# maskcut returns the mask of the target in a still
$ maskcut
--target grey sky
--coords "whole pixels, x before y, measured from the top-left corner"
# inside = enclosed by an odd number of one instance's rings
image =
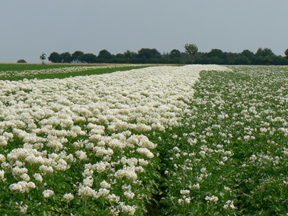
[[[98,55],[100,50],[106,49],[113,54],[122,53],[128,49],[135,52],[142,48],[155,48],[160,52],[170,52],[173,48],[184,52],[184,43],[196,43],[200,51],[207,52],[214,48],[229,52],[242,52],[245,48],[255,53],[259,47],[270,48],[275,54],[284,56],[284,52],[288,47],[288,15],[287,11],[288,5],[288,0],[172,0],[69,0],[11,0],[2,0],[0,4],[0,62],[15,62],[20,59],[24,59],[30,63],[41,63],[39,57],[43,51],[48,55],[54,51],[61,53],[67,51],[71,53],[77,50]]]

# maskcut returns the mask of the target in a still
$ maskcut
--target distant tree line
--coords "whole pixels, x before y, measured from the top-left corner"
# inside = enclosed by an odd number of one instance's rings
[[[128,50],[123,53],[119,53],[115,55],[104,49],[99,52],[98,56],[92,53],[85,53],[81,51],[76,51],[73,53],[65,52],[60,54],[56,52],[52,52],[48,58],[49,61],[53,63],[145,63],[181,64],[189,64],[193,63],[198,64],[212,64],[235,65],[288,65],[288,48],[285,52],[285,57],[273,53],[271,49],[267,48],[259,48],[256,53],[254,53],[246,49],[240,53],[224,52],[219,49],[213,49],[209,52],[196,52],[198,51],[197,45],[192,46],[192,50],[194,53],[190,53],[186,48],[191,48],[191,44],[186,44],[185,47],[186,52],[181,52],[175,48],[168,53],[160,53],[156,48],[142,48],[137,53]],[[195,46],[197,49],[195,52]]]

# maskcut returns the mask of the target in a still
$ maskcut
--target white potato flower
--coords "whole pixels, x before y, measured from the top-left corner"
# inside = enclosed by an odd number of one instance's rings
[[[78,194],[79,196],[84,198],[87,197],[96,197],[94,198],[98,197],[97,192],[91,188],[87,186],[80,186],[78,190]]]
[[[44,178],[40,175],[42,174],[36,173],[32,176],[35,178],[36,182],[37,181],[41,183],[42,183],[43,179]]]
[[[63,199],[64,199],[69,202],[73,200],[74,199],[74,195],[70,193],[67,193],[63,195]]]
[[[205,199],[208,203],[212,202],[216,202],[220,199],[216,196],[212,195],[211,197],[207,196],[206,195]]]
[[[111,184],[110,184],[104,180],[100,183],[100,186],[103,188],[108,188],[106,189],[111,188]]]
[[[39,167],[39,171],[44,175],[46,175],[48,173],[53,173],[54,171],[52,167],[50,166],[42,165]]]
[[[120,201],[120,197],[115,195],[116,194],[109,194],[108,197],[109,201],[113,203],[118,203]]]
[[[21,203],[16,202],[16,207],[19,208],[20,212],[21,213],[25,214],[26,213],[28,209],[28,205],[24,204],[26,205],[23,205],[23,201],[19,202]]]
[[[4,179],[5,171],[4,170],[0,170],[0,179],[4,180],[2,179]]]
[[[0,136],[0,147],[2,147],[6,146],[8,142],[7,143],[7,138],[4,136]]]
[[[24,174],[20,175],[20,179],[21,177],[24,181],[29,182],[30,180],[30,176],[26,173],[22,173]]]
[[[134,215],[136,211],[136,206],[132,205],[134,206],[127,205],[126,206],[124,202],[120,202],[120,206],[123,213],[125,213],[129,215]]]
[[[31,189],[37,188],[36,187],[36,186],[33,182],[19,181],[18,183],[14,183],[9,186],[9,189],[12,191],[14,191],[22,193],[29,193]]]
[[[75,153],[77,157],[81,160],[88,160],[87,153],[81,150],[77,151]]]
[[[2,154],[0,154],[0,163],[1,163],[6,161],[6,157]]]
[[[128,199],[133,199],[135,195],[132,191],[125,191],[124,194]]]
[[[92,176],[90,176],[86,177],[83,181],[83,185],[85,186],[92,187],[92,186],[94,182],[94,180]]]
[[[142,155],[146,156],[148,158],[152,158],[155,156],[153,154],[149,149],[145,148],[138,148],[136,151]]]
[[[182,195],[189,195],[190,194],[190,190],[181,190],[180,193]]]
[[[134,181],[136,180],[138,176],[137,175],[133,169],[126,168],[118,170],[115,174],[115,177],[118,179],[123,179],[121,178],[125,177],[129,180]]]
[[[54,195],[54,191],[52,190],[46,189],[48,190],[44,190],[43,193],[42,192],[44,198],[49,198]]]

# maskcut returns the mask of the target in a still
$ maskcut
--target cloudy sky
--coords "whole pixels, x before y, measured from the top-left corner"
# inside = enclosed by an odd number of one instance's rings
[[[72,53],[77,50],[98,55],[100,50],[106,49],[113,54],[122,53],[127,50],[136,52],[142,48],[156,48],[160,53],[169,52],[173,49],[184,51],[184,43],[195,43],[201,52],[209,52],[213,47],[229,52],[242,52],[245,48],[255,53],[258,48],[270,48],[275,54],[284,56],[284,52],[288,47],[288,15],[287,11],[288,5],[288,0],[178,0],[71,0],[12,0],[2,0],[0,4],[0,62],[15,62],[20,59],[24,59],[30,63],[41,63],[39,57],[43,51],[49,56],[51,52],[68,52]]]

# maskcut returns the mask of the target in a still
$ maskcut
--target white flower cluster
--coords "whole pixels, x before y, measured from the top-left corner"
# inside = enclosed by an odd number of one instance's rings
[[[119,170],[115,173],[115,177],[118,179],[123,179],[121,178],[125,177],[129,180],[131,181],[135,181],[137,178],[137,173],[135,171],[135,167],[124,167],[124,168]]]
[[[63,199],[64,199],[68,202],[72,201],[74,199],[74,195],[70,193],[66,193],[65,195],[64,193]]]
[[[36,187],[35,183],[32,182],[20,181],[17,183],[11,184],[9,187],[10,190],[13,191],[21,193],[29,193],[32,189],[36,188]]]
[[[28,205],[22,203],[24,202],[22,200],[20,203],[16,202],[16,208],[19,208],[20,212],[20,213],[25,214],[26,213],[28,209]]]
[[[219,198],[217,196],[211,195],[213,196],[206,196],[205,199],[207,202],[207,203],[218,202]]]
[[[52,190],[46,189],[48,190],[44,190],[43,193],[42,192],[44,198],[49,198],[54,195],[54,191]]]
[[[81,197],[87,198],[88,197],[92,197],[97,198],[97,192],[93,189],[87,186],[82,186],[81,184],[78,191],[78,195]]]
[[[232,209],[237,209],[234,205],[233,201],[230,200],[229,199],[223,207],[225,209],[231,208]]]
[[[189,197],[190,193],[190,190],[180,190],[180,194],[183,196],[179,199],[178,200],[179,205],[183,205],[182,206],[186,203],[186,204],[190,204],[191,200],[191,197]]]
[[[128,215],[134,215],[136,211],[136,206],[125,205],[125,204],[124,202],[120,202],[120,205],[122,212],[127,214]]]
[[[0,179],[3,180],[4,180],[5,175],[4,177],[5,174],[5,171],[4,170],[0,170]]]
[[[143,155],[148,158],[152,158],[155,156],[153,154],[149,149],[145,148],[138,148],[136,151],[142,155]]]

